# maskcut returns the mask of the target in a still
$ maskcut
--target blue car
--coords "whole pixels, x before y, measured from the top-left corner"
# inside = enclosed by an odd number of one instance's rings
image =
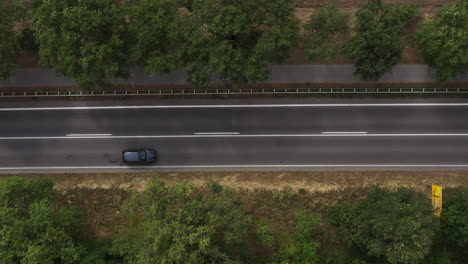
[[[157,154],[155,150],[151,149],[147,148],[149,149],[124,149],[122,152],[122,158],[123,162],[131,164],[140,164],[151,163],[155,162],[157,158]]]

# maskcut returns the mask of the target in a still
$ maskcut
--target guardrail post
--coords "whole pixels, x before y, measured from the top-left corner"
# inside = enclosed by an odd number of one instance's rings
[[[424,87],[422,92],[425,93],[425,89]]]
[[[319,93],[322,93],[322,88],[319,88]]]

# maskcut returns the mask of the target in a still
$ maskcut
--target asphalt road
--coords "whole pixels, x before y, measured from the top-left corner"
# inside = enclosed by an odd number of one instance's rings
[[[230,169],[340,169],[347,168],[374,169],[378,168],[421,169],[441,168],[448,169],[468,169],[468,104],[334,104],[330,105],[304,104],[265,105],[261,104],[239,105],[142,105],[115,107],[111,106],[56,108],[0,108],[0,172],[20,172],[34,170],[94,170],[99,171],[129,169],[181,170]],[[151,167],[126,167],[121,161],[120,155],[122,148],[155,147],[159,154],[159,161]]]

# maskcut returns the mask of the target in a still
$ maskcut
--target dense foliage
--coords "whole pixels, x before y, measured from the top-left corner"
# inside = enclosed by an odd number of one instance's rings
[[[115,242],[115,251],[125,257],[125,263],[136,264],[159,263],[183,263],[192,264],[215,263],[237,263],[243,246],[245,237],[251,225],[251,219],[245,213],[239,200],[233,197],[234,193],[231,189],[217,185],[206,195],[200,189],[187,183],[181,183],[170,187],[160,180],[149,185],[144,193],[135,195],[126,205],[126,211],[135,222],[135,228],[124,237]]]
[[[264,81],[270,76],[270,67],[287,59],[299,39],[298,19],[294,16],[294,6],[292,0],[128,0],[124,1],[110,0],[0,0],[0,79],[9,78],[17,63],[18,55],[26,51],[39,54],[42,65],[53,68],[61,75],[74,78],[83,89],[98,89],[108,86],[111,78],[128,78],[130,66],[142,66],[148,74],[159,72],[166,73],[180,69],[188,71],[188,82],[198,87],[207,87],[217,76],[234,84]],[[350,34],[350,16],[331,4],[313,13],[305,25],[302,43],[307,57],[312,61],[329,61],[340,54],[347,54],[355,63],[355,72],[362,80],[376,81],[391,70],[401,60],[403,47],[403,29],[419,15],[416,6],[383,4],[381,0],[370,0],[356,12],[356,26]],[[463,74],[468,68],[468,1],[459,0],[456,4],[447,5],[441,8],[435,18],[423,23],[416,36],[421,52],[429,65],[437,70],[437,76],[440,81],[445,81]]]
[[[16,27],[16,25],[23,21],[26,15],[26,11],[21,2],[2,0],[0,3],[0,79],[6,79],[9,77],[16,66],[16,60],[21,48],[19,42],[22,30]]]
[[[319,60],[323,60],[328,61],[332,59],[343,50],[349,33],[349,14],[343,12],[337,8],[335,4],[330,4],[325,7],[320,9],[312,14],[308,22],[305,26],[304,43],[305,51],[310,61]]]
[[[241,83],[249,81],[261,81],[266,79],[270,76],[269,66],[273,63],[279,63],[288,58],[290,51],[294,46],[298,38],[298,22],[294,15],[294,9],[290,0],[195,0],[191,1],[184,1],[187,12],[184,19],[185,23],[181,27],[185,40],[182,50],[183,64],[189,75],[189,81],[198,87],[207,87],[213,74],[219,74],[234,83]]]
[[[437,70],[437,76],[440,81],[446,81],[450,78],[454,78],[461,74],[468,69],[468,1],[464,0],[459,0],[456,4],[443,6],[438,12],[436,18],[425,22],[417,32],[417,38],[421,53],[424,55],[426,62]]]
[[[321,245],[312,238],[318,233],[319,225],[319,221],[318,217],[308,212],[303,212],[296,218],[296,232],[293,234],[283,234],[279,241],[279,249],[277,254],[275,257],[275,263],[282,264],[312,264],[319,263],[319,259],[318,250]]]
[[[60,74],[76,79],[79,86],[88,89],[107,85],[107,79],[114,77],[127,77],[129,73],[130,58],[128,52],[129,48],[128,37],[123,9],[117,1],[101,0],[48,0],[42,2],[36,10],[33,18],[35,27],[37,28],[36,37],[40,46],[39,51],[42,64],[49,67],[53,67]]]
[[[371,81],[375,81],[391,70],[401,59],[403,47],[402,32],[406,25],[418,16],[418,12],[416,7],[411,5],[384,5],[381,0],[369,0],[369,3],[361,7],[356,13],[357,23],[356,33],[349,41],[347,47],[349,57],[355,61],[356,73],[362,80]]]
[[[148,73],[159,72],[169,72],[177,69],[182,66],[181,61],[181,46],[184,42],[182,30],[181,26],[184,18],[180,11],[177,8],[175,1],[157,0],[132,0],[126,8],[129,16],[129,29],[132,46],[131,52],[133,60],[136,64],[143,66]]]
[[[60,210],[54,209],[51,205],[57,198],[51,181],[46,179],[28,180],[21,178],[9,178],[0,181],[0,263],[10,264],[23,263],[51,264],[58,263],[70,264],[78,262],[84,252],[84,248],[75,243],[71,235],[79,225],[81,214],[78,209],[66,207]]]
[[[107,240],[97,240],[77,235],[89,226],[82,226],[83,215],[77,208],[63,206],[57,199],[60,193],[54,192],[52,181],[44,179],[28,180],[14,177],[0,180],[0,263],[11,264],[29,263],[34,264],[75,264],[208,263],[311,264],[422,263],[455,264],[457,259],[463,259],[466,246],[467,189],[462,187],[456,194],[445,197],[440,230],[433,216],[429,199],[413,190],[399,189],[395,192],[377,188],[369,193],[365,199],[355,204],[339,203],[329,211],[329,216],[347,250],[338,245],[329,226],[309,210],[295,211],[296,219],[290,223],[266,222],[272,220],[247,213],[257,210],[291,210],[283,205],[264,207],[263,200],[260,208],[252,208],[252,203],[242,201],[238,193],[215,182],[202,187],[197,187],[186,182],[170,185],[158,180],[148,185],[145,191],[135,194],[124,202],[123,214],[117,214],[112,223],[113,235]],[[292,196],[289,192],[289,202],[305,196]],[[451,250],[456,242],[458,250]],[[433,237],[437,229],[439,238]],[[283,226],[280,231],[274,228]]]
[[[331,223],[337,227],[338,233],[344,242],[349,246],[354,246],[364,251],[370,256],[379,257],[391,263],[405,263],[409,264],[420,263],[429,252],[432,246],[436,223],[435,218],[432,214],[432,209],[425,196],[409,189],[399,189],[395,192],[377,188],[368,194],[367,198],[357,205],[343,204],[338,204],[331,209],[329,216]]]
[[[444,204],[443,205],[443,211],[441,217],[441,229],[444,234],[448,239],[448,240],[452,241],[460,247],[465,249],[468,248],[468,190],[465,189],[457,193]]]

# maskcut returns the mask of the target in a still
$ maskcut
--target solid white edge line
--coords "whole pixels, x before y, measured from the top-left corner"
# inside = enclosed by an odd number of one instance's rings
[[[37,140],[60,139],[131,139],[154,138],[225,138],[259,138],[263,137],[267,138],[280,137],[464,137],[468,136],[468,133],[460,134],[452,133],[454,134],[218,134],[202,135],[198,134],[174,135],[146,135],[124,136],[117,136],[115,135],[109,136],[52,136],[10,137],[0,137],[0,140]]]
[[[196,168],[269,168],[367,168],[406,168],[416,168],[414,167],[423,168],[468,168],[468,164],[406,164],[408,165],[402,164],[349,164],[306,164],[302,165],[296,164],[276,165],[259,164],[257,165],[184,165],[176,166],[178,165],[166,166],[71,166],[49,167],[0,167],[0,170],[63,170],[86,169],[173,169]]]
[[[194,133],[194,135],[238,135],[241,133],[237,132],[198,132]]]
[[[172,109],[195,108],[278,108],[311,107],[390,107],[413,106],[468,106],[468,103],[397,103],[384,103],[380,104],[261,104],[243,105],[239,104],[225,105],[153,105],[131,106],[93,106],[71,107],[47,107],[25,108],[0,108],[0,111],[42,111],[65,110],[101,110],[124,109]]]
[[[112,134],[66,134],[67,137],[97,137],[112,136]]]
[[[325,134],[366,134],[368,133],[363,131],[359,132],[331,132],[325,131],[320,133]]]

